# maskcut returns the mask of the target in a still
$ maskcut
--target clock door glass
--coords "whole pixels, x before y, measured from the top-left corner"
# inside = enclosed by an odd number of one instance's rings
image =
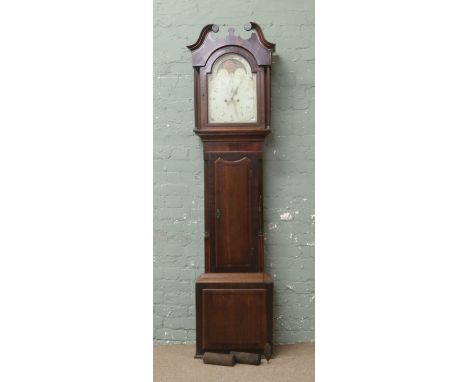
[[[217,59],[212,68],[212,73],[208,75],[208,123],[253,123],[257,122],[257,88],[256,73],[252,73],[251,68],[246,59],[237,54],[226,54]]]

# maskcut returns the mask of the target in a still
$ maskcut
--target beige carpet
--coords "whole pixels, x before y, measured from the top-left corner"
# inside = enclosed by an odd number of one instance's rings
[[[260,366],[237,364],[233,367],[229,367],[210,365],[205,365],[201,359],[194,359],[195,345],[155,345],[154,350],[154,382],[251,382],[260,382],[264,381],[273,382],[314,382],[315,347],[313,343],[304,344],[275,346],[275,358],[271,359],[268,365],[263,358]]]

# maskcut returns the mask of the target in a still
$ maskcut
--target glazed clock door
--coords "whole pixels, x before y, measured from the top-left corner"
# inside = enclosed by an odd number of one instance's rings
[[[214,162],[214,244],[215,254],[213,267],[216,272],[252,272],[257,271],[255,258],[256,254],[254,236],[256,220],[254,219],[252,206],[255,201],[255,188],[253,159],[244,156],[238,159],[227,156],[217,158]]]

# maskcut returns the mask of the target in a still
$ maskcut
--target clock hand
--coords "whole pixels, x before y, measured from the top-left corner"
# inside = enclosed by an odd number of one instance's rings
[[[228,102],[234,101],[233,100],[234,96],[237,94],[238,90],[239,87],[238,87],[230,94],[232,94],[230,100]]]
[[[237,95],[237,94],[239,87],[237,87],[233,93],[232,99],[235,95]]]

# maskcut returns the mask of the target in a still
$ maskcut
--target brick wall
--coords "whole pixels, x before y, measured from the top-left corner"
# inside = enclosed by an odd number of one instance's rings
[[[196,277],[204,271],[203,246],[204,221],[203,210],[203,161],[201,140],[194,133],[193,72],[190,53],[185,46],[196,41],[202,26],[213,22],[221,26],[218,35],[225,34],[230,26],[236,28],[236,33],[247,38],[251,33],[243,31],[243,25],[250,20],[260,24],[268,40],[276,44],[272,70],[272,133],[266,138],[264,161],[264,221],[266,235],[265,252],[266,271],[274,277],[274,336],[276,344],[314,341],[314,48],[314,2],[309,0],[284,1],[274,0],[240,0],[228,2],[210,0],[192,1],[155,0],[154,13],[154,338],[155,342],[195,342],[195,311],[194,288]]]

